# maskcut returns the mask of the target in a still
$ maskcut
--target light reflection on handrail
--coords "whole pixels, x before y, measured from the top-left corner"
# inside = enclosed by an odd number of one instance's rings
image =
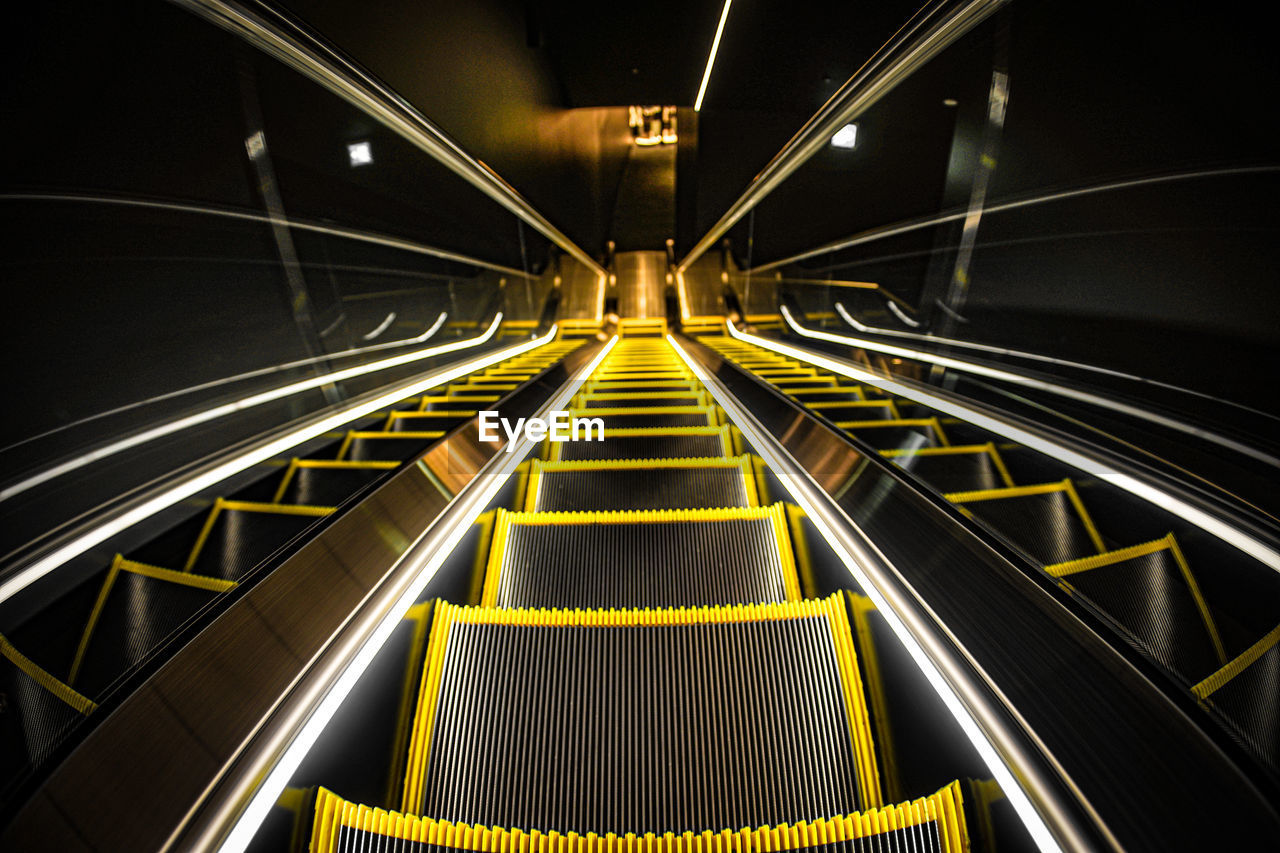
[[[429,339],[443,326],[447,313],[442,311],[436,321],[420,335],[406,339],[331,353],[264,368],[257,369],[165,393],[93,414],[12,443],[0,449],[0,454],[87,423],[124,412],[216,387],[334,359],[345,358],[370,352],[422,343]]]
[[[492,338],[500,326],[503,315],[499,312],[487,330],[479,336],[400,355],[295,382],[169,421],[47,468],[32,476],[0,490],[0,503],[32,488],[100,460],[165,436],[238,412],[326,385],[420,360],[433,356],[476,346]],[[443,313],[437,324],[443,322]]]
[[[1084,454],[1037,432],[1032,432],[1010,421],[987,414],[948,397],[943,397],[898,380],[874,373],[864,367],[788,344],[741,331],[730,320],[725,326],[731,336],[855,380],[873,385],[895,395],[910,399],[1037,451],[1107,482],[1177,516],[1247,554],[1275,571],[1280,572],[1280,551],[1229,522],[1137,477],[1122,471],[1094,456]],[[888,352],[897,350],[906,357],[939,363],[953,362],[957,365],[966,363],[866,341],[872,349]],[[1041,388],[1037,381],[1003,371],[969,365],[971,372]],[[801,334],[813,338],[845,342],[838,336],[805,329]],[[790,315],[784,305],[781,312],[785,320]]]

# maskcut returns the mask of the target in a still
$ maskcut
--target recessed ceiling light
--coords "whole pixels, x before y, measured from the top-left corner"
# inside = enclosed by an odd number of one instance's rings
[[[370,141],[361,141],[353,143],[347,145],[351,167],[355,167],[372,164],[373,160]]]
[[[854,148],[856,143],[858,126],[856,123],[851,123],[844,126],[833,135],[831,142],[832,146],[839,148],[850,149]]]
[[[951,107],[957,106],[958,102],[955,98],[947,98],[943,100],[944,106]]]

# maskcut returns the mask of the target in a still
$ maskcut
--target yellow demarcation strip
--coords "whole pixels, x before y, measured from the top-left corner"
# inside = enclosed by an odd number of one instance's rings
[[[867,677],[867,685],[879,747],[880,766],[882,770],[886,797],[891,801],[900,799],[902,795],[900,778],[898,772],[891,724],[878,657],[870,623],[870,614],[875,612],[875,607],[869,598],[848,590],[847,594],[853,615],[853,622],[860,662]]]
[[[740,455],[735,449],[735,441],[729,424],[717,426],[655,427],[623,428],[606,428],[604,438],[639,436],[720,436],[722,456],[729,457]],[[561,453],[567,442],[548,442],[543,443],[549,446],[548,461],[559,462]]]
[[[416,687],[423,670],[423,657],[430,630],[434,605],[433,600],[413,605],[402,619],[412,624],[412,631],[398,706],[394,745],[391,751],[392,759],[388,777],[385,802],[395,802],[405,777],[404,763],[408,754],[415,708]]]
[[[542,475],[563,471],[583,471],[736,468],[742,473],[748,507],[761,506],[751,458],[748,454],[730,457],[699,457],[603,460],[568,460],[549,462],[535,459],[530,461],[527,487],[523,490],[524,498],[523,506],[525,511],[533,511],[537,504]]]
[[[1075,510],[1092,543],[1100,554],[1105,554],[1106,548],[1097,529],[1077,493],[1072,480],[1068,478],[1058,482],[1032,485],[949,493],[944,495],[947,500],[958,504],[1010,498],[1018,498],[1057,493],[1064,493]]]
[[[183,573],[192,571],[215,525],[217,518],[225,511],[254,512],[268,514],[321,517],[329,515],[335,511],[335,507],[328,507],[294,504],[284,504],[226,500],[218,496],[214,503],[183,567]]]
[[[1236,658],[1192,688],[1192,692],[1201,700],[1205,700],[1250,666],[1280,642],[1280,624]]]
[[[491,607],[496,604],[509,531],[512,526],[665,523],[712,522],[768,519],[773,529],[785,593],[789,602],[802,599],[784,504],[777,503],[767,507],[696,509],[668,509],[556,512],[512,512],[501,508],[496,510],[495,524],[480,602],[482,607]]]
[[[474,409],[466,410],[443,410],[415,411],[390,411],[383,428],[383,432],[391,432],[398,421],[405,420],[424,423],[431,420],[468,419],[478,414],[478,410]]]
[[[340,448],[336,457],[337,460],[344,460],[352,444],[359,439],[386,439],[390,438],[401,439],[434,439],[444,437],[445,431],[403,431],[395,432],[373,431],[362,431],[352,430],[347,432],[343,443]]]
[[[7,659],[46,690],[79,713],[86,715],[96,710],[97,704],[57,679],[17,650],[4,635],[0,633],[0,655]]]
[[[401,463],[393,461],[378,461],[372,460],[364,461],[317,459],[308,459],[292,458],[272,499],[271,504],[279,504],[298,470],[303,469],[348,470],[391,470],[399,467]]]
[[[828,409],[852,409],[862,411],[880,409],[887,411],[890,416],[887,420],[898,421],[902,419],[893,400],[887,399],[876,399],[874,400],[839,401],[817,401],[807,404],[810,409],[821,412]]]
[[[501,395],[477,396],[466,396],[462,397],[446,394],[444,395],[432,395],[424,396],[419,405],[419,411],[429,411],[428,406],[435,405],[472,404],[496,402],[501,400]]]
[[[819,394],[844,393],[855,394],[861,399],[866,400],[866,393],[861,385],[851,385],[847,386],[836,385],[832,386],[801,388],[794,388],[784,391],[789,396],[799,398],[805,396]]]
[[[634,415],[693,414],[705,416],[707,426],[718,426],[717,407],[708,405],[704,406],[689,406],[673,405],[671,406],[623,406],[604,408],[577,408],[569,410],[569,417],[574,418],[586,418]]]
[[[445,648],[454,624],[522,626],[544,628],[678,626],[791,620],[810,618],[826,619],[841,677],[854,762],[858,768],[861,802],[876,806],[882,802],[872,735],[852,634],[842,594],[836,593],[827,598],[756,604],[720,605],[680,608],[602,609],[497,608],[484,606],[456,605],[441,601],[437,604],[430,635],[407,764],[403,809],[412,813],[422,801],[422,793],[445,660]],[[544,515],[572,515],[568,513],[550,513]]]
[[[910,449],[886,449],[880,451],[880,455],[890,459],[903,457],[924,456],[952,456],[986,454],[991,458],[993,465],[1007,488],[1015,487],[1012,478],[994,443],[989,442],[981,445],[955,445],[939,447],[925,447]]]
[[[236,587],[237,583],[233,581],[193,574],[186,571],[177,571],[125,559],[122,555],[116,554],[109,568],[83,632],[68,675],[68,684],[74,684],[87,651],[93,633],[105,607],[120,572],[126,572],[166,582],[173,583],[217,593],[225,592]]]
[[[360,805],[346,801],[324,788],[318,788],[308,853],[337,853],[343,829],[475,853],[783,853],[868,838],[879,834],[935,823],[942,853],[968,853],[969,841],[959,782],[953,782],[932,795],[896,805],[870,808],[845,815],[755,828],[681,833],[605,834],[512,829],[456,823]]]

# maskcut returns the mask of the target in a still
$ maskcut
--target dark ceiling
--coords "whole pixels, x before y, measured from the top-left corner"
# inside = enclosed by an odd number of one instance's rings
[[[566,107],[582,107],[642,104],[693,106],[723,5],[722,0],[655,0],[643,3],[570,3],[537,0],[526,5],[531,42],[543,48],[563,88]],[[710,108],[811,114],[918,9],[920,0],[790,2],[786,0],[739,0],[731,6],[704,106]]]

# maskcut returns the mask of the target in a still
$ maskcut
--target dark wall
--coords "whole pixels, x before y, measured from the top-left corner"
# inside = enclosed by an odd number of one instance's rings
[[[569,237],[592,255],[602,250],[614,194],[625,162],[628,138],[604,110],[571,110],[535,33],[532,46],[525,4],[493,0],[453,4],[429,4],[400,0],[370,4],[291,0],[282,4],[387,83],[456,140],[467,151],[487,163]]]
[[[1268,365],[1279,346],[1275,269],[1280,268],[1280,214],[1274,202],[1280,181],[1276,142],[1280,118],[1270,105],[1280,74],[1270,41],[1249,18],[1190,3],[1164,4],[1156,15],[1143,3],[1015,2],[898,88],[860,119],[859,145],[850,153],[825,148],[734,231],[739,257],[750,236],[756,265],[843,238],[945,212],[977,213],[971,258],[961,251],[965,236],[959,220],[811,258],[788,271],[794,275],[878,282],[911,304],[927,327],[957,337],[1078,360],[1148,376],[1272,411],[1280,409],[1257,390],[1270,382]],[[996,72],[1008,76],[1003,124],[987,122],[989,92]],[[958,269],[966,275],[954,321],[937,308]],[[863,320],[907,330],[884,311]],[[984,188],[973,180],[987,166],[990,180]]]

